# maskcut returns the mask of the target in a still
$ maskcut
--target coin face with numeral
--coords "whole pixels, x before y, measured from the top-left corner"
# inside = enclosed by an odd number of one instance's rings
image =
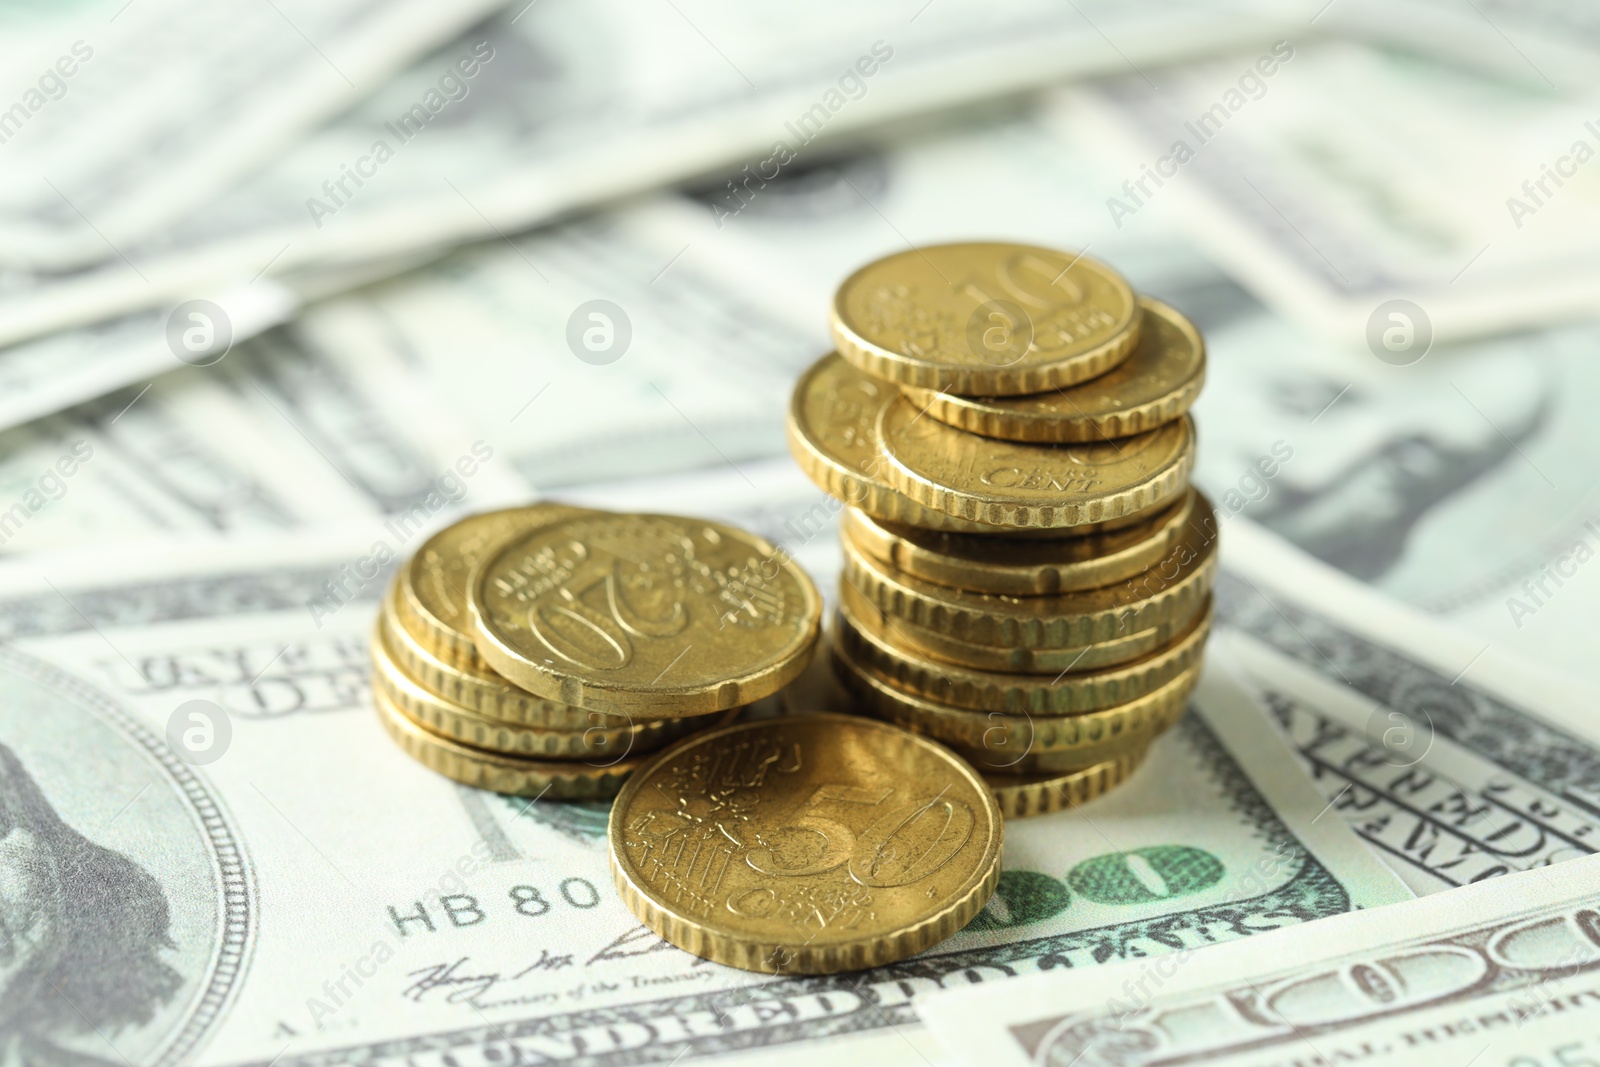
[[[478,653],[500,674],[533,693],[579,707],[597,706],[641,716],[700,714],[741,706],[774,692],[798,674],[810,659],[820,627],[820,600],[812,582],[781,549],[752,534],[714,522],[658,515],[590,514],[539,529],[503,547],[476,570],[467,596]]]
[[[1134,292],[1110,267],[1077,254],[1005,242],[975,242],[915,248],[874,261],[851,275],[837,290],[831,310],[831,331],[841,356],[866,373],[898,383],[962,395],[1000,396],[1034,393],[1078,383],[1110,370],[1128,356],[1138,341],[1140,316]]]
[[[969,766],[942,746],[886,723],[835,714],[809,714],[760,721],[703,732],[668,749],[628,780],[612,808],[609,833],[611,867],[620,895],[637,917],[660,936],[691,953],[725,964],[768,973],[821,974],[879,966],[915,954],[956,933],[981,911],[999,881],[1002,817],[990,790]]]

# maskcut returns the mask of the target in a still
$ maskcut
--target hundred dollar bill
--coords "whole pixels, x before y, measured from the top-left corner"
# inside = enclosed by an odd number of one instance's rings
[[[0,552],[12,553],[188,534],[224,535],[289,529],[368,517],[408,514],[434,518],[468,506],[481,507],[527,497],[528,485],[505,459],[495,463],[495,440],[456,427],[443,412],[419,418],[419,403],[402,404],[403,390],[391,387],[381,408],[331,367],[274,334],[231,352],[219,365],[184,369],[0,433]]]
[[[1600,732],[1592,719],[1600,694],[1386,599],[1241,519],[1224,526],[1223,568],[1216,593],[1221,641],[1229,647],[1332,808],[1419,893],[1429,893],[1600,852]]]
[[[367,514],[334,475],[281,448],[279,438],[253,422],[214,382],[175,375],[145,389],[125,390],[0,434],[5,459],[0,462],[0,549],[13,553],[188,533],[284,529],[310,522]]]
[[[1590,88],[1582,93],[1540,81],[1532,88],[1422,59],[1412,53],[1304,39],[1281,41],[1270,55],[1237,55],[1166,72],[1158,93],[1147,80],[1131,77],[1061,97],[1060,123],[1089,134],[1118,171],[1095,198],[1118,227],[1138,228],[1159,211],[1189,229],[1214,256],[1269,302],[1352,350],[1379,349],[1396,363],[1418,359],[1432,342],[1587,316],[1600,280],[1600,262],[1586,237],[1600,221],[1593,180],[1600,150],[1600,114]]]
[[[314,300],[397,274],[432,257],[432,252],[414,256],[297,271],[275,278],[259,278],[246,285],[223,291],[201,290],[195,298],[171,307],[149,308],[0,348],[0,431],[184,367],[212,365],[226,358],[231,350],[265,330],[290,320],[301,307]]]
[[[55,272],[111,260],[136,277],[137,267],[122,254],[292,144],[308,129],[339,113],[402,66],[500,5],[503,0],[476,0],[442,5],[416,0],[388,4],[367,0],[280,0],[264,5],[218,5],[198,0],[141,0],[137,5],[106,2],[76,5],[70,15],[35,21],[3,48],[4,74],[0,76],[0,142],[8,165],[0,174],[0,253],[7,264]]]
[[[1537,87],[1571,90],[1593,87],[1600,52],[1600,20],[1594,7],[1580,0],[1478,0],[1469,7],[1446,0],[1401,0],[1397,3],[1353,0],[1323,9],[1316,17],[1317,25],[1328,31],[1409,47],[1451,59]]]
[[[902,117],[1025,90],[1051,80],[1159,63],[1266,35],[1286,17],[1272,0],[1086,2],[1069,9],[1038,0],[996,8],[974,0],[867,8],[834,0],[797,27],[790,16],[720,0],[642,6],[611,0],[603,3],[514,4],[392,80],[247,180],[185,212],[157,241],[118,242],[121,253],[92,270],[7,276],[0,288],[0,343],[198,296],[211,287],[318,264],[374,260],[470,238],[509,233],[603,201],[723,168],[741,190],[810,161],[824,142]]]
[[[0,348],[0,431],[91,400],[190,363],[210,362],[230,345],[291,317],[296,303],[293,293],[273,280],[265,280],[232,292],[218,294],[200,313],[207,318],[202,335],[193,335],[192,351],[182,343],[184,330],[193,326],[185,319],[174,320],[175,309],[152,308]]]
[[[1414,365],[1392,366],[1366,353],[1353,354],[1272,313],[1211,264],[1175,254],[1142,275],[1141,284],[1189,312],[1208,339],[1208,386],[1195,409],[1206,435],[1196,478],[1218,499],[1347,574],[1477,635],[1477,649],[1487,644],[1600,688],[1600,669],[1591,653],[1587,624],[1600,602],[1600,488],[1582,458],[1600,447],[1600,428],[1588,414],[1584,398],[1600,385],[1600,370],[1588,356],[1600,336],[1592,325],[1574,324],[1442,347]]]
[[[633,477],[779,454],[784,448],[781,414],[794,379],[823,344],[821,322],[805,323],[795,309],[744,288],[729,287],[694,256],[675,257],[636,223],[634,210],[615,213],[465,250],[405,278],[316,306],[280,334],[316,362],[330,367],[381,410],[409,409],[417,418],[394,421],[420,428],[453,418],[496,443],[527,483],[544,488]]]
[[[1357,1062],[1383,1066],[1401,1064],[1586,1064],[1600,1056],[1596,977],[1600,964],[1600,857],[1565,864],[1219,947],[1090,972],[1062,971],[1016,983],[930,998],[918,1011],[951,1055],[963,1064],[1137,1067],[1158,1064],[1283,1064]]]
[[[832,1038],[879,1061],[912,1062],[913,1005],[930,991],[1075,962],[1116,959],[1225,939],[1408,897],[1408,892],[1325,808],[1222,664],[1209,670],[1191,715],[1159,744],[1137,776],[1102,803],[1008,826],[1005,884],[973,926],[932,952],[879,971],[825,978],[774,978],[714,966],[669,947],[639,926],[611,889],[604,843],[606,805],[530,801],[461,789],[407,759],[382,733],[369,703],[367,641],[388,571],[429,529],[404,517],[313,537],[195,542],[39,556],[0,573],[0,828],[0,895],[9,930],[25,930],[0,978],[6,1046],[39,1060],[313,1064],[446,1055],[456,1064],[545,1059],[614,1064],[748,1051],[804,1056]],[[709,491],[680,482],[677,508],[695,510]],[[600,496],[629,507],[645,483]]]
[[[1425,610],[1451,618],[1496,644],[1600,686],[1600,671],[1585,639],[1600,593],[1588,564],[1600,554],[1600,489],[1581,460],[1600,446],[1600,431],[1583,404],[1600,386],[1591,325],[1555,327],[1450,346],[1403,367],[1340,346],[1274,313],[1187,245],[1156,215],[1118,230],[1102,210],[1105,182],[1121,180],[1084,141],[1023,113],[895,142],[768,185],[719,226],[719,188],[649,201],[549,240],[587,254],[535,253],[536,244],[519,244],[551,285],[501,245],[463,253],[458,264],[363,296],[374,316],[361,343],[323,346],[342,353],[389,349],[409,355],[388,361],[423,369],[430,388],[497,422],[499,395],[454,359],[454,338],[487,323],[479,351],[497,352],[493,336],[526,332],[537,356],[508,351],[498,379],[527,382],[515,405],[555,382],[514,427],[558,395],[581,402],[545,412],[560,421],[529,423],[523,467],[538,485],[625,476],[643,455],[656,468],[724,464],[783,449],[775,431],[791,375],[826,345],[821,312],[840,276],[888,248],[984,233],[1089,249],[1192,316],[1209,340],[1211,384],[1196,407],[1206,435],[1197,478],[1213,495],[1339,568]],[[672,356],[646,363],[638,349],[598,368],[583,363],[566,340],[567,321],[592,294],[606,295],[634,319],[671,320]],[[732,401],[724,378],[697,408],[692,381],[712,381],[731,368],[740,388]],[[613,421],[603,397],[630,397]]]

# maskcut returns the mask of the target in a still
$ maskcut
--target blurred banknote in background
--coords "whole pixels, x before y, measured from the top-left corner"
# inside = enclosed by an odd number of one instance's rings
[[[760,1054],[763,1063],[1120,1063],[1333,1057],[1479,1054],[1461,1019],[1537,1050],[1590,1040],[1600,776],[1595,620],[1600,617],[1600,429],[1588,399],[1599,393],[1600,21],[1585,3],[1432,0],[830,3],[794,12],[727,3],[80,0],[0,8],[0,743],[0,1049],[27,1064],[641,1063]],[[933,952],[869,973],[783,980],[722,968],[672,948],[630,918],[609,881],[603,804],[536,804],[463,788],[418,771],[378,735],[367,678],[367,639],[388,568],[452,515],[536,499],[714,516],[762,532],[833,589],[838,511],[787,459],[783,418],[795,377],[830,345],[822,312],[841,277],[885,252],[977,236],[1084,250],[1192,317],[1209,346],[1197,477],[1224,523],[1213,660],[1186,717],[1123,790],[1082,808],[1008,826],[1001,887],[977,921]],[[844,706],[821,667],[758,713]]]

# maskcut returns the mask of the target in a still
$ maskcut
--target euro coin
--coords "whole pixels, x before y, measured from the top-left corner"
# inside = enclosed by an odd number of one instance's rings
[[[914,522],[922,518],[920,506],[895,492],[881,477],[882,458],[876,445],[876,420],[881,408],[898,394],[894,387],[859,372],[834,353],[819,360],[804,372],[793,390],[787,422],[788,441],[794,458],[810,479],[831,496],[863,508],[872,513]]]
[[[830,327],[840,354],[867,374],[900,384],[969,395],[1014,395],[1066,386],[1103,374],[1127,357],[1139,337],[1139,310],[1131,288],[1113,269],[1081,255],[1004,242],[975,242],[924,247],[888,256],[861,267],[839,286],[831,308]]]
[[[384,729],[402,750],[427,768],[463,784],[500,793],[554,799],[594,799],[614,796],[631,773],[650,757],[641,755],[615,761],[609,757],[593,761],[535,760],[477,748],[434,733],[410,718],[381,692],[374,691],[373,703]]]
[[[978,747],[955,745],[950,746],[984,775],[1004,775],[1061,776],[1087,769],[1094,764],[1130,756],[1139,756],[1181,719],[1187,708],[1187,701],[1198,679],[1198,670],[1193,670],[1162,687],[1159,713],[1152,715],[1147,725],[1124,736],[1120,744],[1103,747],[1100,752],[1056,751],[1003,746],[996,735],[991,735],[987,744]]]
[[[660,753],[625,786],[612,807],[608,835],[613,876],[622,899],[640,922],[678,948],[718,963],[771,974],[826,974],[881,966],[925,950],[960,930],[983,908],[998,882],[1003,822],[986,782],[957,756],[931,741],[875,720],[834,714],[805,714],[764,720],[695,734]]]
[[[1190,627],[1199,614],[1209,608],[1209,599],[1193,601],[1190,608],[1160,625],[1084,645],[1055,648],[1034,648],[976,643],[917,625],[883,611],[847,582],[842,582],[839,593],[855,617],[872,617],[889,643],[933,659],[987,671],[1029,674],[1053,674],[1088,671],[1132,661],[1153,652]]]
[[[905,388],[906,396],[917,408],[940,421],[977,434],[1016,441],[1059,443],[1091,442],[1143,433],[1176,419],[1189,410],[1202,388],[1205,372],[1205,348],[1198,331],[1181,313],[1153,299],[1139,298],[1143,313],[1139,342],[1131,355],[1110,371],[1078,385],[1021,396],[963,396],[926,389]]]
[[[586,727],[562,729],[522,725],[489,718],[442,698],[405,673],[389,655],[382,625],[374,634],[372,650],[374,688],[411,719],[435,733],[477,748],[537,759],[583,759],[604,762],[653,751],[691,731],[712,724],[696,718],[634,719],[626,715],[586,711],[589,721]]]
[[[985,778],[1005,818],[1023,818],[1050,813],[1081,805],[1099,797],[1125,782],[1138,769],[1148,751],[1141,749],[1115,759],[1080,770],[1058,774],[1047,773],[1031,775],[984,774]]]
[[[380,614],[380,630],[389,657],[411,677],[443,699],[484,717],[515,724],[556,729],[585,729],[594,725],[595,710],[579,708],[532,694],[511,684],[488,667],[473,669],[453,666],[439,659],[399,622],[395,600],[396,588],[391,585]]]
[[[1209,504],[1201,500],[1198,518],[1184,527],[1177,543],[1153,566],[1112,586],[1041,596],[1004,596],[972,592],[911,577],[858,548],[846,537],[841,580],[887,614],[966,643],[1034,649],[1059,649],[1085,646],[1124,637],[1192,615],[1196,606],[1209,594],[1216,572],[1216,528]]]
[[[451,666],[480,671],[486,668],[473,643],[466,601],[469,575],[485,554],[512,537],[580,513],[582,509],[545,503],[473,515],[457,521],[431,537],[397,570],[395,604],[399,621],[433,656]]]
[[[889,485],[925,507],[966,521],[1030,530],[1077,527],[1138,514],[1176,500],[1187,488],[1194,457],[1194,430],[1189,416],[1133,437],[1095,443],[1061,445],[1012,442],[978,436],[921,415],[918,408],[903,396],[886,405],[879,416],[878,441],[888,461],[882,472]]]
[[[882,409],[901,398],[895,387],[861,372],[834,353],[820,359],[802,375],[793,392],[786,424],[790,451],[806,475],[826,493],[877,518],[920,528],[990,536],[1015,535],[1044,538],[1058,535],[1057,531],[1042,529],[1013,530],[977,522],[971,522],[927,508],[895,489],[885,478],[888,464],[878,438],[878,422]],[[831,520],[834,512],[821,506],[798,520],[808,528],[820,528]],[[1120,524],[1114,521],[1098,527],[1082,526],[1058,532],[1071,537]],[[1132,515],[1119,521],[1122,526],[1142,521],[1149,516]]]
[[[1194,511],[1195,492],[1191,491],[1149,519],[1121,529],[1079,536],[1047,539],[998,538],[929,530],[880,520],[856,508],[846,508],[840,517],[842,536],[856,548],[916,579],[975,592],[1014,596],[1038,596],[1106,586],[1138,574],[1159,562],[1180,538]]]
[[[702,520],[656,515],[595,514],[569,519],[509,543],[478,569],[468,597],[479,653],[502,676],[530,692],[577,707],[638,711],[655,716],[702,714],[744,705],[774,692],[800,673],[813,653],[820,626],[820,599],[809,577],[782,550],[743,530]]]
[[[1127,703],[1152,692],[1200,662],[1204,640],[1209,631],[1210,613],[1204,613],[1190,628],[1167,645],[1140,659],[1092,671],[1046,675],[1029,675],[980,670],[939,661],[891,643],[874,619],[852,615],[848,602],[840,602],[836,638],[853,660],[900,689],[949,706],[975,710],[1048,716],[1081,714]]]
[[[1025,713],[980,712],[955,708],[898,688],[853,659],[847,646],[841,643],[833,649],[834,666],[841,682],[868,714],[935,739],[960,751],[978,771],[1059,769],[1079,767],[1115,757],[1165,731],[1181,717],[1198,677],[1199,667],[1192,667],[1153,691],[1127,703],[1073,716],[1036,716]]]

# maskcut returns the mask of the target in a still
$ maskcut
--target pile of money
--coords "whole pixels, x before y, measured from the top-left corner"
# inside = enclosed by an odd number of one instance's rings
[[[819,632],[820,601],[810,580],[766,541],[728,526],[667,516],[619,514],[546,504],[472,515],[438,532],[400,566],[386,595],[372,644],[374,703],[387,732],[413,758],[453,780],[499,792],[562,799],[611,797],[647,756],[674,740],[722,722],[747,704],[773,692],[805,668]]]
[[[844,557],[833,646],[835,670],[867,712],[942,741],[974,763],[1009,817],[1058,810],[1112,790],[1137,768],[1153,740],[1177,720],[1197,679],[1211,615],[1217,525],[1209,502],[1189,485],[1196,433],[1187,412],[1204,381],[1202,337],[1178,311],[1135,292],[1106,265],[1058,251],[1004,243],[966,243],[912,250],[875,261],[849,277],[835,295],[830,323],[837,351],[816,363],[796,385],[788,420],[790,448],[810,477],[840,502]]]

